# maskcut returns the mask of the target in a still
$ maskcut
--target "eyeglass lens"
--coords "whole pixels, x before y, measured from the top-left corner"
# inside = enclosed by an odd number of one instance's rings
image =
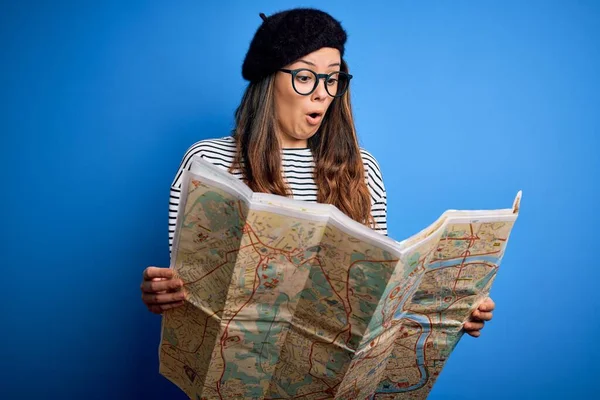
[[[317,76],[312,70],[299,70],[292,79],[295,91],[303,95],[307,95],[314,91],[319,83]],[[329,95],[334,97],[342,95],[347,89],[349,81],[347,74],[343,72],[337,72],[330,75],[328,79],[325,82],[325,87]]]

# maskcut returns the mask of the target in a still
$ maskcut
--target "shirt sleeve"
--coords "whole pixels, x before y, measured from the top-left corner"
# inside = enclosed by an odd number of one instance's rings
[[[383,199],[377,202],[372,205],[371,211],[376,223],[375,230],[380,233],[386,236],[388,235],[387,228],[387,201],[385,197]]]
[[[168,227],[169,253],[171,254],[175,230],[177,222],[177,213],[178,213],[181,196],[181,188],[183,171],[190,169],[194,157],[203,157],[202,144],[199,142],[193,145],[186,151],[175,176],[171,184],[170,189],[168,219]]]
[[[374,230],[386,236],[388,235],[387,226],[387,196],[382,173],[379,165],[377,161],[370,153],[363,149],[361,149],[361,153],[365,166],[365,170],[367,183],[371,196],[371,212],[376,223]]]

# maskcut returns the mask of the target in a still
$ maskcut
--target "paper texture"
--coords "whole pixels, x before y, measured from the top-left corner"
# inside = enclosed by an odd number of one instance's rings
[[[162,336],[159,348],[160,372],[193,399],[379,399],[426,398],[449,356],[463,334],[462,325],[488,293],[496,275],[513,225],[517,219],[521,193],[518,193],[512,208],[486,211],[447,211],[430,226],[408,239],[397,242],[351,220],[333,206],[296,201],[278,196],[253,193],[241,181],[203,160],[195,160],[190,171],[184,173],[181,200],[172,252],[172,267],[185,284],[186,305],[163,314]]]

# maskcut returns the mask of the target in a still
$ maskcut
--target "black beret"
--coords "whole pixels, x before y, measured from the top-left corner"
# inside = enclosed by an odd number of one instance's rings
[[[262,13],[263,22],[256,32],[251,42],[242,67],[242,77],[249,81],[257,81],[275,72],[286,65],[306,55],[324,47],[338,48],[343,58],[344,52],[344,46],[347,39],[347,35],[340,23],[328,14],[320,10],[309,8],[298,8],[280,12],[267,17]]]

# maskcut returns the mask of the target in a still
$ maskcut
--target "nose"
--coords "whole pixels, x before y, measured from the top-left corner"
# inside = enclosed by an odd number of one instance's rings
[[[325,87],[326,83],[326,78],[322,77],[324,78],[319,78],[317,83],[317,87],[313,93],[312,94],[312,100],[317,101],[321,101],[327,98],[328,94]]]

